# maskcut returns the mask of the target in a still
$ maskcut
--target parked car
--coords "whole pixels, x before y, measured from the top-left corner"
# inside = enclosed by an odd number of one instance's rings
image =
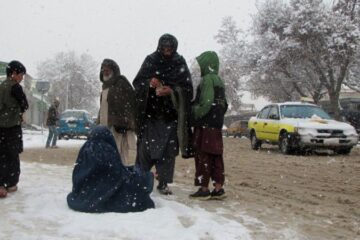
[[[94,124],[93,120],[91,118],[89,113],[85,110],[77,110],[73,109],[71,110],[66,110],[60,115],[59,126],[57,129],[59,135],[59,139],[66,138],[78,138],[82,136],[88,137],[92,128],[93,128]]]
[[[298,102],[287,102],[283,103],[271,104],[265,107],[254,117],[249,120],[248,126],[250,133],[251,147],[255,150],[259,149],[263,143],[278,144],[282,153],[287,154],[291,153],[296,150],[300,150],[322,148],[331,149],[340,154],[349,154],[351,150],[358,142],[358,135],[354,127],[347,123],[334,120],[321,108],[313,104]]]
[[[230,124],[230,125],[225,131],[227,137],[232,136],[233,136],[234,138],[243,136],[247,136],[249,135],[248,126],[248,121],[246,120],[239,120]]]

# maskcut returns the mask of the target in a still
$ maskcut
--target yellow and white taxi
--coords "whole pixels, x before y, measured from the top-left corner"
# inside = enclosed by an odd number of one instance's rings
[[[322,148],[331,149],[340,154],[349,154],[352,148],[358,143],[359,137],[354,127],[347,123],[334,120],[322,109],[318,106],[313,104],[300,102],[285,102],[267,105],[254,117],[250,118],[248,125],[252,149],[256,150],[260,148],[263,143],[278,144],[281,152],[287,154],[297,150],[301,150]]]

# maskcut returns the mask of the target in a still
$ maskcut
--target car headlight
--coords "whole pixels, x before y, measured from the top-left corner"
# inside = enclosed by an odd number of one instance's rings
[[[348,129],[344,130],[344,134],[347,136],[359,137],[357,136],[359,136],[356,131],[355,128],[350,128],[352,129]]]
[[[316,131],[315,129],[307,128],[299,127],[297,127],[293,130],[296,130],[294,131],[300,135],[307,135],[314,136],[316,135]]]

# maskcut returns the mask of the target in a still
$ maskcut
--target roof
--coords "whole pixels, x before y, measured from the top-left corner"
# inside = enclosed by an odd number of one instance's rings
[[[90,113],[86,110],[76,109],[67,109],[65,110],[61,113],[70,112],[84,112],[89,114]]]
[[[284,102],[280,103],[274,103],[266,105],[266,106],[277,105],[281,106],[286,105],[302,105],[313,106],[317,106],[317,105],[305,102]]]

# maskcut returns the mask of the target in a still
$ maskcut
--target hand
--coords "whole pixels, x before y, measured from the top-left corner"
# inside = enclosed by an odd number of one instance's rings
[[[156,88],[156,95],[159,96],[166,96],[170,95],[173,91],[169,86],[162,86],[164,87],[160,87]]]
[[[157,88],[161,86],[161,84],[160,80],[156,78],[152,78],[150,81],[150,87],[153,88]]]
[[[124,134],[126,133],[127,129],[123,127],[119,126],[114,126],[114,128],[117,133]]]

